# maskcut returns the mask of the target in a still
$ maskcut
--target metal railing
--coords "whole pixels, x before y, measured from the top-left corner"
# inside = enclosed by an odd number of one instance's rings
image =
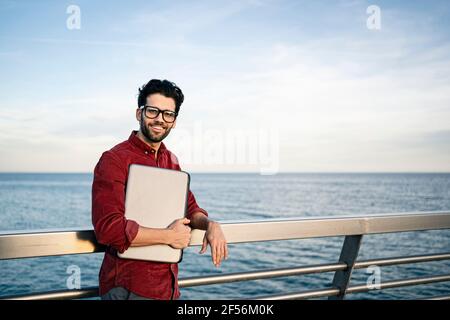
[[[366,235],[388,233],[445,229],[450,229],[450,212],[422,212],[382,214],[363,216],[334,216],[328,217],[222,223],[222,228],[229,244],[237,243],[341,236],[345,237],[340,256],[336,263],[332,263],[289,268],[264,270],[198,277],[184,278],[179,280],[179,287],[187,287],[290,276],[329,272],[334,272],[334,277],[330,287],[315,290],[256,297],[252,299],[299,299],[325,297],[332,299],[344,299],[346,294],[366,292],[375,289],[364,284],[349,286],[353,270],[375,265],[379,267],[450,259],[450,252],[423,255],[395,257],[358,261],[357,259],[362,237]],[[97,243],[93,230],[84,230],[61,229],[18,232],[0,232],[0,260],[62,255],[95,253],[104,251],[105,247]],[[79,290],[69,290],[0,297],[0,299],[78,299],[98,296],[98,287],[90,287]],[[442,274],[415,278],[395,280],[381,283],[376,290],[415,285],[450,281],[450,274]],[[194,229],[189,246],[201,246],[205,231]],[[450,299],[450,295],[430,298],[438,300]]]

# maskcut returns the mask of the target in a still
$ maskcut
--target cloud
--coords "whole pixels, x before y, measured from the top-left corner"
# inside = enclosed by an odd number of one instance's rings
[[[15,146],[21,145],[36,153],[35,170],[92,169],[98,153],[127,138],[131,129],[136,127],[134,116],[135,95],[137,87],[152,77],[168,78],[180,85],[186,96],[178,123],[178,129],[189,130],[200,120],[206,130],[230,131],[240,129],[251,130],[274,126],[279,128],[281,171],[329,171],[450,170],[449,149],[444,147],[448,140],[450,109],[450,46],[444,39],[448,31],[433,32],[436,16],[382,7],[383,25],[381,32],[375,33],[364,29],[365,10],[359,10],[366,2],[339,2],[344,16],[332,16],[333,8],[320,4],[328,11],[323,15],[317,14],[306,21],[316,23],[308,27],[314,34],[300,30],[302,25],[295,13],[288,15],[283,5],[275,6],[270,2],[242,2],[179,4],[176,10],[166,6],[150,11],[126,12],[116,34],[87,38],[32,37],[35,41],[55,51],[51,66],[55,79],[65,79],[69,72],[71,83],[55,95],[42,89],[23,95],[7,94],[0,102],[0,143],[4,154],[17,161],[2,160],[0,170],[32,170],[33,164],[21,160],[27,153]],[[244,27],[264,25],[265,18],[274,12],[286,14],[285,21],[273,20],[273,30],[264,29],[265,34],[248,31]],[[228,37],[232,33],[226,26],[230,20],[249,33],[238,41]],[[329,18],[327,26],[340,21],[335,30],[322,30],[320,24]],[[34,56],[43,53],[36,51],[28,57],[32,68]],[[218,41],[206,41],[204,36],[217,36]],[[231,171],[241,169],[235,166],[224,168]],[[17,105],[28,105],[26,113]],[[67,64],[64,53],[72,57]],[[286,3],[287,8],[294,8],[294,3]],[[419,19],[415,27],[411,18]],[[178,137],[176,129],[171,136]]]
[[[158,35],[159,37],[168,38],[173,40],[173,36],[180,35],[182,39],[184,35],[191,34],[195,32],[205,32],[208,27],[220,25],[228,18],[236,15],[254,6],[260,6],[265,2],[257,1],[230,1],[224,2],[199,1],[195,2],[181,2],[177,3],[176,7],[171,6],[163,8],[158,8],[158,10],[141,10],[131,21],[130,27],[145,30],[153,35]],[[166,32],[158,34],[159,30]]]

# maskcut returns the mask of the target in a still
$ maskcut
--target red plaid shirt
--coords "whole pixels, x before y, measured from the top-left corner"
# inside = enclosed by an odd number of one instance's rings
[[[178,265],[174,264],[124,259],[117,257],[116,252],[124,252],[130,245],[137,234],[139,225],[134,220],[129,220],[124,217],[125,190],[129,164],[140,164],[176,170],[181,170],[176,157],[161,143],[155,159],[155,151],[136,136],[137,131],[133,131],[128,140],[117,145],[110,150],[103,153],[95,168],[92,189],[92,221],[98,242],[108,246],[99,274],[99,286],[100,296],[106,293],[112,288],[121,286],[138,295],[154,299],[177,299],[180,295],[178,284]],[[207,215],[207,212],[197,205],[194,195],[189,190],[188,199],[187,217],[191,218],[192,214],[199,211]]]

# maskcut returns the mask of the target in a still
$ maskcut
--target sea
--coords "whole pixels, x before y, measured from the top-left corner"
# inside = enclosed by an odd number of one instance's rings
[[[258,221],[268,219],[293,219],[298,218],[431,211],[450,211],[450,173],[282,173],[274,175],[260,175],[256,173],[192,173],[191,178],[191,188],[200,206],[208,211],[210,218],[219,222],[236,221]],[[0,231],[13,231],[68,228],[91,228],[91,197],[92,173],[51,173],[0,173]],[[218,269],[212,264],[209,250],[203,255],[198,254],[199,246],[185,249],[183,259],[179,266],[181,278],[280,268],[284,268],[337,262],[343,242],[344,237],[321,238],[229,244],[229,257]],[[98,274],[104,253],[5,260],[0,261],[0,296],[6,296],[68,289],[68,279],[72,274],[74,266],[80,271],[80,287],[84,288],[98,285]],[[283,294],[324,288],[330,286],[334,273],[321,273],[184,288],[181,289],[181,299],[250,299],[268,295]],[[363,237],[358,260],[437,253],[450,252],[450,230],[431,230],[427,231],[369,235]],[[450,294],[450,282],[369,291],[365,293],[349,294],[345,299],[417,299]],[[377,274],[379,282],[401,279],[444,274],[450,274],[450,260],[381,267]],[[374,274],[374,270],[360,269],[353,272],[351,285],[366,284]]]

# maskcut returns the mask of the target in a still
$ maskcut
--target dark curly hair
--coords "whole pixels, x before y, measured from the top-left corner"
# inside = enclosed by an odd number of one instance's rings
[[[159,93],[169,98],[173,98],[175,102],[176,108],[175,112],[178,114],[180,107],[184,100],[184,96],[180,88],[176,86],[176,84],[167,80],[152,79],[146,84],[139,89],[138,104],[138,108],[146,105],[146,98],[150,95],[155,93]]]

